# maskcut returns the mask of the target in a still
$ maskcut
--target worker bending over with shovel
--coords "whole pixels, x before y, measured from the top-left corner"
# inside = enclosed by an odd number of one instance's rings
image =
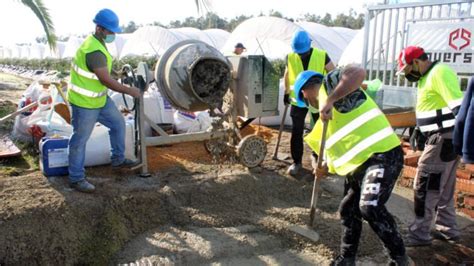
[[[341,254],[333,260],[332,265],[355,265],[357,251],[362,229],[362,220],[366,220],[381,240],[388,251],[392,263],[396,265],[409,265],[409,258],[406,254],[404,244],[394,219],[385,206],[403,166],[403,154],[399,139],[386,118],[376,104],[360,87],[365,75],[365,70],[356,66],[349,66],[343,69],[338,68],[330,72],[324,79],[322,74],[312,71],[304,71],[298,76],[294,86],[297,101],[309,108],[320,108],[320,117],[311,133],[304,138],[313,151],[319,153],[320,145],[322,139],[323,121],[327,123],[327,130],[325,152],[325,164],[320,168],[316,168],[316,177],[325,177],[329,173],[345,176],[344,196],[339,208],[343,229],[341,244]]]

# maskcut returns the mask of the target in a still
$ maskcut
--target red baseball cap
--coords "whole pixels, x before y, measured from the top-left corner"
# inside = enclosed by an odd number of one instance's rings
[[[408,46],[401,51],[398,58],[398,69],[399,69],[396,74],[396,75],[400,75],[406,67],[408,65],[413,63],[413,60],[418,58],[425,53],[423,48],[415,46]]]

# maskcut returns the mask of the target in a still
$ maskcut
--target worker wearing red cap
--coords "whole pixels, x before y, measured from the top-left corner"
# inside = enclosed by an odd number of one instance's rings
[[[110,74],[112,70],[112,58],[107,49],[106,44],[114,41],[116,33],[121,32],[117,15],[111,9],[102,9],[96,15],[93,21],[96,25],[94,34],[86,38],[77,51],[71,67],[71,79],[68,89],[68,99],[71,105],[73,133],[69,142],[69,182],[71,187],[79,191],[89,193],[94,191],[95,187],[86,179],[84,165],[86,144],[97,122],[109,128],[112,167],[127,167],[137,163],[125,158],[125,124],[123,116],[118,110],[113,102],[107,95],[108,88],[118,92],[125,93],[135,97],[140,97],[140,89],[124,86],[112,78]]]
[[[463,97],[456,74],[451,68],[444,64],[429,60],[423,48],[414,46],[408,46],[399,53],[398,64],[399,70],[397,74],[402,74],[409,82],[417,82],[418,91],[417,95],[416,114],[417,127],[427,139],[424,150],[420,158],[414,184],[415,194],[414,202],[415,220],[410,226],[405,246],[422,246],[431,245],[432,238],[430,231],[433,218],[435,217],[435,230],[432,237],[452,242],[459,239],[459,232],[457,228],[453,194],[454,194],[458,161],[457,155],[454,151],[452,142],[455,119],[460,107]]]

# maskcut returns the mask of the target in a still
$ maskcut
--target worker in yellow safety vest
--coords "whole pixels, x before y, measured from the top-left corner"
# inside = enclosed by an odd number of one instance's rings
[[[295,96],[298,103],[309,108],[319,106],[320,110],[320,117],[310,134],[305,137],[306,142],[314,152],[319,152],[322,130],[322,121],[328,121],[327,129],[324,166],[316,170],[318,177],[325,177],[329,173],[345,176],[344,195],[339,208],[343,229],[340,254],[333,260],[332,265],[355,265],[357,251],[361,234],[363,220],[367,221],[387,250],[392,263],[399,265],[409,265],[410,259],[406,254],[402,237],[398,231],[395,221],[385,206],[403,166],[403,152],[398,138],[385,116],[372,99],[360,88],[365,76],[365,70],[356,66],[348,66],[343,69],[338,68],[330,72],[324,79],[322,74],[312,71],[304,71],[297,78],[294,86]]]
[[[106,44],[114,41],[116,33],[121,32],[117,15],[111,9],[101,9],[93,20],[96,25],[94,34],[87,37],[77,51],[72,63],[70,81],[68,88],[68,100],[72,108],[72,119],[73,133],[69,142],[69,182],[71,187],[82,192],[93,192],[96,188],[86,179],[84,165],[86,144],[97,122],[102,124],[110,129],[109,133],[110,137],[112,167],[129,167],[137,163],[124,157],[125,147],[125,122],[123,117],[107,94],[108,88],[118,92],[125,93],[138,98],[141,93],[138,88],[124,86],[112,78],[110,74],[112,70],[112,58],[107,49]]]
[[[285,92],[283,101],[285,105],[291,105],[290,114],[292,121],[292,133],[290,143],[291,155],[294,163],[288,168],[287,173],[292,176],[297,176],[302,168],[303,144],[303,136],[306,116],[308,112],[307,108],[296,101],[295,94],[293,88],[297,75],[306,70],[311,70],[325,74],[335,68],[326,51],[311,46],[311,39],[306,31],[301,30],[294,33],[292,38],[291,45],[293,52],[287,55],[286,64],[286,68],[284,74],[284,80]],[[318,120],[319,116],[317,106],[309,110],[314,122]],[[314,162],[316,161],[315,154],[313,154],[312,159],[314,168]]]
[[[415,192],[414,207],[416,217],[414,222],[410,225],[406,241],[406,246],[424,246],[431,245],[432,237],[451,242],[459,240],[459,232],[456,222],[456,215],[454,205],[454,195],[456,180],[456,171],[459,160],[452,143],[455,120],[461,105],[463,97],[456,73],[446,65],[429,59],[423,48],[414,46],[409,46],[400,51],[398,64],[399,68],[398,74],[403,74],[408,81],[417,83],[418,90],[416,108],[416,122],[420,132],[427,138],[422,155],[419,160],[414,185]],[[432,221],[435,216],[435,231],[430,235]]]

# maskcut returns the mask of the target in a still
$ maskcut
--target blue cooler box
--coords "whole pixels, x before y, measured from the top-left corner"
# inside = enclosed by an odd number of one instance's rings
[[[68,175],[68,146],[69,138],[43,138],[39,144],[40,156],[40,168],[45,176],[55,176]]]

